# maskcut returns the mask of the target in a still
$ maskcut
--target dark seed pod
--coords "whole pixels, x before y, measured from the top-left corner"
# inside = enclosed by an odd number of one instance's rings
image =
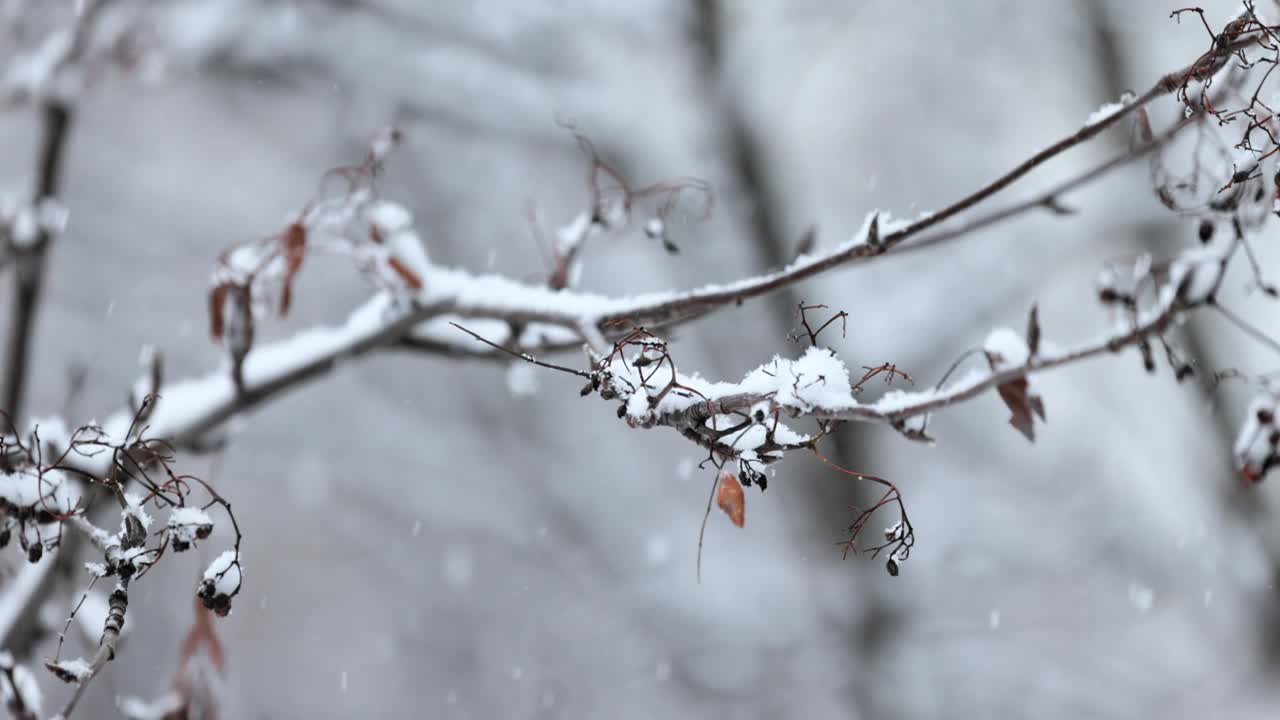
[[[231,608],[231,597],[225,594],[217,593],[214,584],[209,581],[205,581],[198,592],[198,596],[205,608],[212,611],[219,616],[223,617],[227,616]]]
[[[1266,408],[1260,408],[1256,414],[1257,419],[1259,423],[1266,425],[1272,424],[1274,420],[1274,413],[1270,410]]]
[[[623,418],[627,412],[627,407],[625,403],[618,406],[616,414],[619,419]]]
[[[76,683],[80,682],[80,677],[62,666],[54,662],[46,662],[45,667],[59,680],[65,683]]]
[[[899,566],[897,562],[894,558],[890,557],[886,563],[886,569],[891,576],[897,577],[899,573]]]
[[[1206,243],[1210,241],[1214,233],[1215,226],[1211,220],[1206,219],[1201,222],[1198,231],[1198,235],[1199,239],[1202,243]]]
[[[231,607],[231,598],[227,595],[217,595],[214,599],[212,610],[220,617],[225,617],[229,614]]]
[[[1144,341],[1138,346],[1141,352],[1144,369],[1149,373],[1154,373],[1156,369],[1156,363],[1150,345]]]
[[[122,544],[126,548],[135,548],[140,547],[145,543],[146,537],[146,531],[141,522],[135,515],[130,514],[124,516],[124,527],[125,531]]]
[[[587,383],[580,391],[580,396],[585,397],[591,394],[594,390],[593,383]]]
[[[10,541],[12,536],[11,530],[8,528],[4,528],[6,529],[0,530],[0,548],[6,547]]]
[[[27,550],[29,563],[36,563],[40,561],[43,555],[44,548],[42,543],[38,542],[29,546]]]
[[[759,485],[762,491],[767,487],[767,480],[765,474],[747,464],[742,464],[740,467],[739,479],[743,485],[748,487],[754,484]]]

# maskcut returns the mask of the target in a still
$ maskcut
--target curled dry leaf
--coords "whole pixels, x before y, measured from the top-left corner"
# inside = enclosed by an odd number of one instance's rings
[[[299,222],[295,221],[289,225],[283,237],[286,267],[282,283],[280,305],[280,312],[281,316],[287,315],[291,305],[292,285],[304,259],[306,246],[306,228]]]
[[[1009,422],[1011,426],[1018,430],[1030,441],[1034,442],[1034,416],[1038,416],[1043,422],[1046,418],[1043,402],[1041,396],[1029,392],[1029,384],[1027,378],[1023,377],[1002,384],[997,387],[998,394],[1010,411],[1011,415]]]
[[[223,306],[230,286],[221,284],[212,288],[209,295],[210,334],[215,341],[221,340],[224,331]]]
[[[716,497],[718,507],[729,516],[734,525],[741,528],[744,524],[745,496],[741,485],[736,477],[731,472],[721,472]]]
[[[390,267],[405,283],[407,287],[415,290],[419,290],[423,287],[421,279],[400,260],[393,256],[388,258],[387,262]]]
[[[225,657],[223,647],[213,627],[211,620],[212,613],[203,607],[202,603],[197,598],[194,602],[195,616],[187,636],[182,643],[180,655],[179,666],[185,668],[192,660],[203,646],[214,669],[221,672],[225,669]]]
[[[1138,140],[1144,145],[1154,142],[1154,135],[1148,113],[1145,107],[1139,107],[1135,114],[1135,134]]]
[[[992,373],[1022,367],[1029,367],[1030,359],[1039,349],[1041,335],[1037,309],[1033,305],[1028,318],[1028,340],[1024,340],[1013,331],[1003,328],[993,331],[984,345],[984,352]],[[1034,432],[1035,416],[1045,421],[1046,415],[1042,398],[1031,390],[1027,377],[1024,373],[996,386],[998,395],[1011,413],[1009,423],[1030,441],[1034,442]]]

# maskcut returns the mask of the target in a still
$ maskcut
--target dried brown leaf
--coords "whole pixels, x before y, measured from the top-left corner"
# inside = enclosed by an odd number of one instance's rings
[[[722,472],[719,479],[719,484],[716,495],[716,501],[719,508],[728,516],[735,526],[740,528],[744,526],[745,514],[745,497],[743,489],[737,478],[732,473]]]
[[[1024,376],[997,386],[997,392],[1011,414],[1009,423],[1026,437],[1029,441],[1034,442],[1034,417],[1038,416],[1043,422],[1046,418],[1045,411],[1042,399],[1039,395],[1030,393],[1028,381]]]
[[[294,222],[286,229],[284,240],[284,246],[286,266],[282,284],[280,304],[280,316],[286,316],[291,305],[293,281],[302,264],[305,255],[306,239],[306,229],[300,222]]]
[[[422,280],[397,258],[389,257],[387,263],[398,274],[409,288],[417,290],[422,288]]]
[[[220,340],[224,332],[223,306],[229,289],[228,285],[222,284],[212,288],[208,297],[209,303],[210,329],[211,337],[215,340]]]

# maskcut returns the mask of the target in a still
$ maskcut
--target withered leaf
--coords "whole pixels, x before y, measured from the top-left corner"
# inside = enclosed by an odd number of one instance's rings
[[[1046,420],[1046,416],[1042,398],[1038,395],[1029,392],[1029,383],[1024,376],[997,386],[997,392],[1011,414],[1009,422],[1013,427],[1021,432],[1029,441],[1034,442],[1034,416],[1038,416],[1042,421]]]
[[[737,478],[731,472],[721,472],[716,497],[718,507],[728,516],[735,526],[740,528],[744,526],[745,497],[743,489]]]
[[[1135,132],[1139,140],[1143,144],[1151,144],[1154,140],[1154,135],[1148,114],[1145,107],[1139,107],[1135,114]]]
[[[306,245],[306,229],[300,222],[293,222],[285,232],[284,243],[286,268],[282,282],[281,296],[279,310],[281,316],[287,315],[291,305],[293,281],[299,270],[305,257]]]
[[[210,335],[216,341],[221,340],[224,330],[223,305],[230,287],[224,283],[212,288],[209,295]]]
[[[181,646],[179,663],[180,667],[184,667],[195,658],[198,651],[204,646],[208,659],[214,668],[220,672],[225,669],[225,656],[223,647],[213,628],[210,611],[204,608],[198,597],[195,601],[195,618],[186,637]]]
[[[395,257],[390,257],[387,261],[390,267],[404,282],[410,289],[419,290],[422,288],[422,280],[401,261]]]

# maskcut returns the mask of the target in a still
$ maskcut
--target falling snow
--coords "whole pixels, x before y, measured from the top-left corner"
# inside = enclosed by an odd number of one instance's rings
[[[1128,596],[1130,604],[1141,614],[1145,614],[1151,610],[1154,604],[1155,594],[1153,589],[1138,582],[1130,583],[1128,591]]]

